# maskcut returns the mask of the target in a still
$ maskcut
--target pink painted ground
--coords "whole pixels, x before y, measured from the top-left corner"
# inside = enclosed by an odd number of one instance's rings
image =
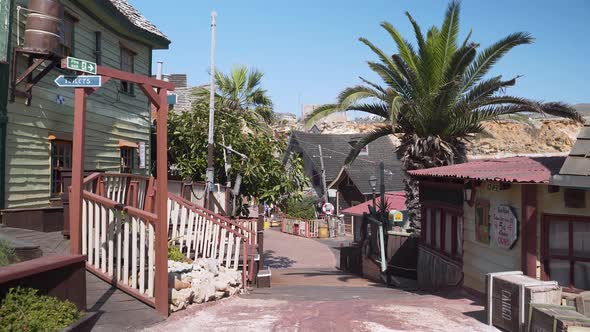
[[[382,287],[359,277],[342,273],[334,268],[336,260],[327,246],[315,240],[300,238],[271,231],[265,233],[265,249],[273,252],[268,263],[282,268],[273,269],[272,289],[256,289],[251,293],[205,305],[197,305],[172,316],[166,321],[152,327],[152,331],[346,331],[487,331],[488,327],[479,321],[483,316],[483,307],[465,293],[458,291],[433,295]]]

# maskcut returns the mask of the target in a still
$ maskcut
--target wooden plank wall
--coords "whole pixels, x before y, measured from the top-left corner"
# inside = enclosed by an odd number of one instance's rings
[[[475,235],[475,207],[470,207],[466,202],[464,205],[464,253],[463,258],[464,286],[485,294],[485,275],[488,273],[506,271],[517,271],[521,270],[521,234],[512,249],[508,250],[496,247],[491,240],[489,245],[478,242]],[[477,189],[477,199],[487,199],[490,203],[490,215],[495,207],[500,204],[506,204],[512,207],[519,221],[519,227],[520,229],[522,219],[521,206],[521,185],[516,184],[512,184],[509,190],[492,191],[487,189],[487,182],[483,182]]]
[[[50,196],[50,142],[47,137],[51,134],[66,138],[71,137],[73,126],[73,89],[57,88],[52,81],[63,72],[59,70],[52,70],[33,90],[32,106],[27,107],[23,98],[17,98],[16,102],[8,105],[7,155],[6,160],[6,208],[27,207],[38,207],[48,205]],[[150,110],[148,100],[139,89],[135,86],[135,97],[119,92],[119,81],[112,81],[88,98],[88,105],[85,168],[118,172],[120,163],[119,138],[136,143],[143,141],[146,145],[146,166],[149,165],[149,156]],[[63,1],[67,11],[80,19],[74,30],[74,57],[95,61],[95,31],[102,31],[102,65],[120,69],[120,46],[121,42],[138,54],[135,57],[135,74],[150,75],[151,47],[125,39],[94,20],[69,1]],[[26,19],[21,11],[20,32],[21,41],[24,35],[24,27]],[[15,15],[13,22],[13,44],[16,43],[17,20]],[[59,94],[65,98],[65,105],[60,105],[55,101]],[[17,5],[25,6],[27,1],[17,0]],[[24,69],[25,59],[21,59],[20,72]],[[134,171],[140,174],[147,174],[147,169]]]

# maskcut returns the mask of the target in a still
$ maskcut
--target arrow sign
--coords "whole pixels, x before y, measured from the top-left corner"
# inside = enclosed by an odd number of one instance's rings
[[[84,72],[92,74],[96,74],[97,72],[97,67],[96,63],[72,57],[67,57],[65,63],[66,68],[72,70]]]
[[[60,75],[54,80],[55,84],[59,87],[70,87],[74,88],[79,87],[101,87],[102,83],[102,76],[89,75],[69,76],[64,75]]]

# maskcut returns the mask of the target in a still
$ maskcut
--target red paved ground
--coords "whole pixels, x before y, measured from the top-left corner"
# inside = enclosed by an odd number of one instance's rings
[[[345,274],[334,268],[336,261],[328,246],[318,241],[291,236],[268,230],[265,234],[265,248],[272,254],[267,261],[273,266],[272,289],[256,289],[252,293],[202,306],[194,306],[181,313],[173,315],[165,322],[153,327],[154,331],[360,331],[488,331],[488,327],[479,321],[483,316],[483,307],[463,292],[444,293],[436,295],[418,293],[383,287],[356,276]]]

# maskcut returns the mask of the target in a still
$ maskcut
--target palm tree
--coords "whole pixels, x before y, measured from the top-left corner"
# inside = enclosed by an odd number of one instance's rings
[[[376,129],[357,142],[347,159],[350,163],[365,145],[381,137],[394,134],[400,136],[401,142],[397,150],[405,170],[411,170],[435,167],[465,162],[467,153],[465,144],[470,135],[482,131],[482,121],[494,120],[505,115],[523,112],[531,112],[554,115],[583,121],[580,115],[568,105],[560,102],[540,102],[505,94],[505,90],[515,84],[518,77],[506,80],[501,76],[485,77],[494,64],[511,49],[519,45],[532,43],[533,39],[528,33],[520,32],[511,34],[481,51],[479,45],[470,41],[471,32],[463,42],[458,41],[460,2],[452,1],[449,5],[441,28],[431,27],[425,35],[410,14],[406,12],[415,34],[416,42],[415,46],[401,36],[397,29],[387,22],[381,24],[397,46],[398,52],[391,56],[365,38],[359,39],[376,54],[380,61],[369,61],[368,66],[384,81],[382,86],[360,77],[364,84],[347,88],[340,93],[335,104],[322,105],[306,118],[306,123],[312,123],[332,113],[342,111],[361,111],[383,118],[383,123]],[[416,184],[406,176],[406,193],[409,207],[414,221],[419,219]],[[417,221],[413,226],[420,228]]]
[[[231,69],[227,75],[219,71],[215,71],[215,79],[216,89],[215,100],[217,108],[225,111],[241,113],[247,112],[251,115],[255,116],[262,123],[268,124],[272,123],[274,117],[273,108],[273,104],[267,94],[267,90],[260,87],[264,73],[256,69],[251,69],[243,65],[239,65]],[[196,89],[194,94],[201,98],[209,98],[209,87],[205,86]]]

